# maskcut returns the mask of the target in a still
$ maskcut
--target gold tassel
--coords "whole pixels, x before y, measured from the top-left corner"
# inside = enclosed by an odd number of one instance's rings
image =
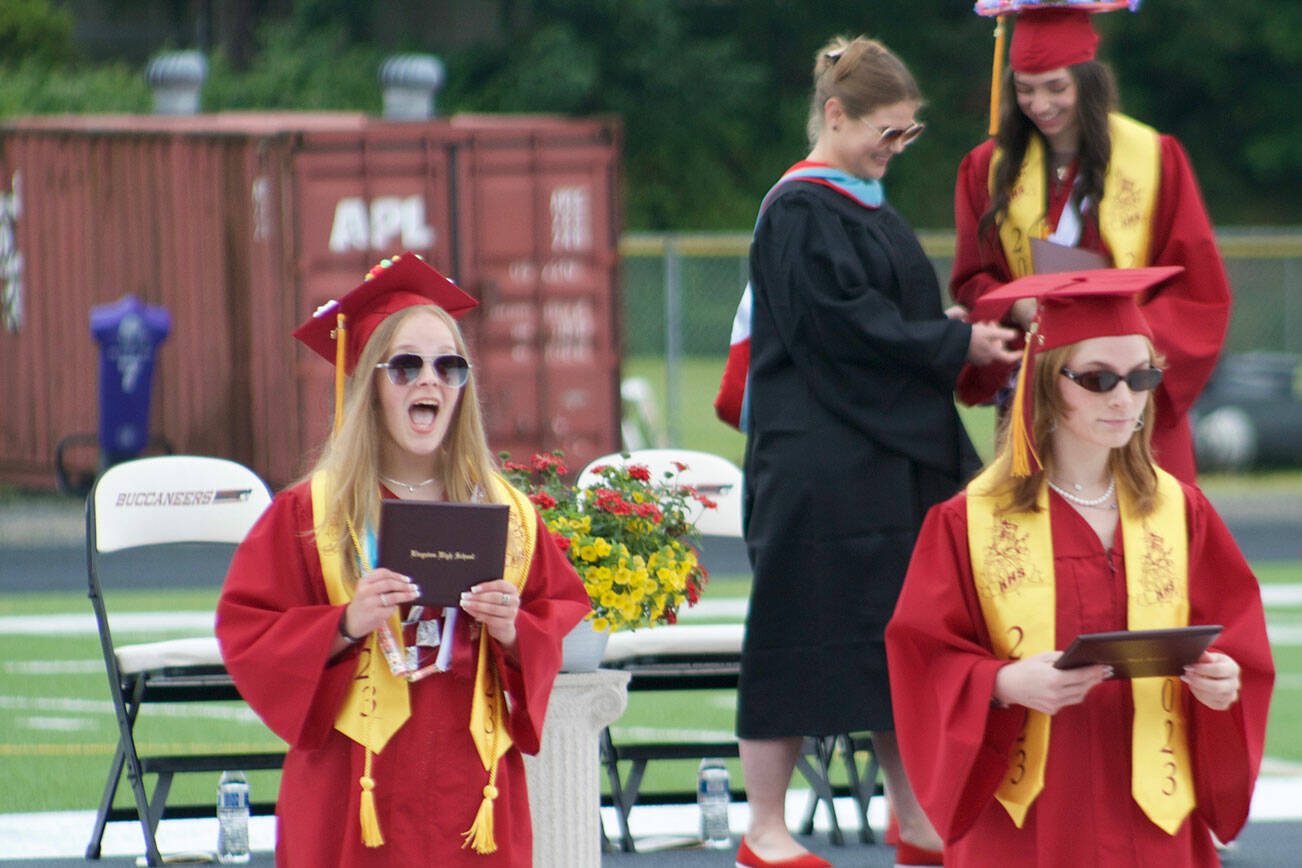
[[[1016,477],[1028,477],[1035,471],[1030,464],[1034,458],[1036,471],[1040,464],[1030,432],[1027,428],[1025,413],[1027,398],[1026,392],[1031,386],[1029,382],[1032,376],[1031,355],[1033,351],[1032,345],[1037,336],[1037,324],[1033,324],[1026,336],[1026,343],[1018,375],[1018,380],[1010,409],[1009,430],[1012,454],[1012,474]]]
[[[468,845],[477,853],[485,855],[496,852],[497,848],[494,836],[493,800],[499,795],[495,785],[496,763],[490,775],[490,780],[483,790],[484,797],[471,826],[464,834],[463,850]]]
[[[988,134],[993,137],[998,133],[1002,70],[1006,41],[1006,23],[1007,15],[1001,15],[996,18],[995,35],[995,44],[991,90],[989,129]]]
[[[346,356],[346,339],[345,316],[341,311],[337,316],[337,323],[335,333],[336,343],[334,413],[333,428],[334,433],[337,433],[342,423]]]
[[[371,776],[373,754],[368,748],[365,752],[364,773],[359,780],[362,790],[360,801],[360,821],[363,844],[372,848],[382,846],[385,842],[379,825],[373,791],[375,784],[374,780]]]

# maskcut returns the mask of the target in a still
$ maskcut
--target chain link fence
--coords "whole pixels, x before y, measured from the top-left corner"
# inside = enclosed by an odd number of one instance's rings
[[[649,439],[683,446],[683,429],[690,426],[690,418],[702,412],[700,393],[712,395],[726,355],[734,312],[747,278],[748,234],[640,234],[626,235],[621,241],[623,342],[626,370],[656,370],[654,359],[662,366],[653,387],[658,405],[652,412],[663,413],[660,430]],[[1250,353],[1302,356],[1302,228],[1223,228],[1216,236],[1236,297],[1223,357]],[[954,249],[953,233],[930,231],[919,234],[943,287],[947,286]],[[703,376],[714,378],[711,384],[690,381]]]

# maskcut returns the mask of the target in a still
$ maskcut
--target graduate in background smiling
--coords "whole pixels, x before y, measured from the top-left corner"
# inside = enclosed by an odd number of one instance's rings
[[[1227,331],[1232,300],[1229,283],[1189,159],[1178,141],[1117,112],[1117,91],[1109,68],[1095,58],[1099,39],[1091,22],[1091,13],[1127,6],[1124,0],[1097,2],[1021,0],[979,0],[976,11],[984,15],[1016,13],[1006,71],[1000,84],[993,137],[971,151],[960,164],[955,192],[956,250],[950,284],[953,300],[970,309],[998,287],[1037,270],[1032,246],[1041,241],[1097,254],[1103,267],[1182,266],[1185,272],[1140,298],[1157,347],[1170,363],[1169,373],[1155,392],[1156,415],[1151,421],[1152,450],[1158,464],[1184,482],[1195,482],[1196,467],[1188,413],[1212,374]],[[968,405],[995,401],[1006,412],[1011,365],[964,369],[959,385],[959,396]],[[1025,330],[1034,312],[1034,303],[1019,300],[991,313],[1007,324]]]

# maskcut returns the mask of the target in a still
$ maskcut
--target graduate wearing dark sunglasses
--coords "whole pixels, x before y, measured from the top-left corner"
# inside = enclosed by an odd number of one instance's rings
[[[277,864],[283,866],[467,865],[531,867],[532,831],[522,753],[536,753],[563,637],[591,609],[583,585],[526,497],[505,483],[485,439],[473,372],[456,318],[477,302],[412,253],[378,264],[358,287],[322,308],[294,335],[338,368],[335,427],[309,477],[280,493],[234,556],[218,608],[217,631],[226,664],[249,705],[289,744],[278,798]],[[458,606],[416,606],[413,582],[376,562],[376,519],[383,499],[505,503],[510,515],[509,543],[496,575],[462,594]]]
[[[1230,842],[1245,822],[1262,752],[1274,674],[1258,583],[1227,530],[1203,494],[1155,465],[1150,447],[1163,361],[1154,348],[1151,329],[1135,300],[1179,276],[1180,268],[1139,268],[1028,276],[990,294],[990,304],[1028,298],[1035,310],[1000,452],[960,494],[929,511],[885,636],[900,749],[920,801],[945,841],[944,864],[956,868],[1068,865],[1144,868],[1152,865],[1219,866],[1213,835]],[[1197,661],[1167,675],[1124,679],[1102,664],[1060,670],[1054,664],[1078,634],[1191,626],[1221,625],[1219,636]]]

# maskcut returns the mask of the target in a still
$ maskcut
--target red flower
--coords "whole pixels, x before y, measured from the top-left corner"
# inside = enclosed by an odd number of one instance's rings
[[[645,482],[650,481],[651,477],[650,471],[647,467],[640,465],[629,465],[627,471],[629,476],[634,479]]]
[[[644,503],[635,505],[634,510],[641,517],[649,518],[655,523],[659,523],[662,518],[662,512],[658,506],[652,503]]]
[[[560,458],[554,455],[542,453],[535,453],[531,458],[531,462],[533,470],[541,472],[548,470],[548,468],[554,468],[558,475],[563,476],[567,474],[568,470]]]
[[[571,547],[571,540],[562,533],[555,531],[551,531],[554,540],[559,548],[563,553],[567,553]]]
[[[718,505],[717,502],[705,496],[695,492],[692,493],[693,498],[702,504],[707,509],[716,509]]]
[[[667,608],[664,612],[664,618],[668,624],[676,624],[677,620],[676,611],[671,608]]]
[[[625,501],[618,492],[603,489],[596,492],[595,501],[595,506],[600,509],[616,515],[629,515],[632,511],[632,505]]]
[[[686,464],[678,461],[672,461],[673,464],[677,469],[680,472],[686,471],[690,467]]]
[[[545,510],[553,508],[557,505],[557,501],[549,494],[545,492],[537,492],[528,496],[530,501],[540,508]]]
[[[517,472],[528,472],[531,468],[527,465],[511,461],[504,461],[504,469],[508,471]]]

